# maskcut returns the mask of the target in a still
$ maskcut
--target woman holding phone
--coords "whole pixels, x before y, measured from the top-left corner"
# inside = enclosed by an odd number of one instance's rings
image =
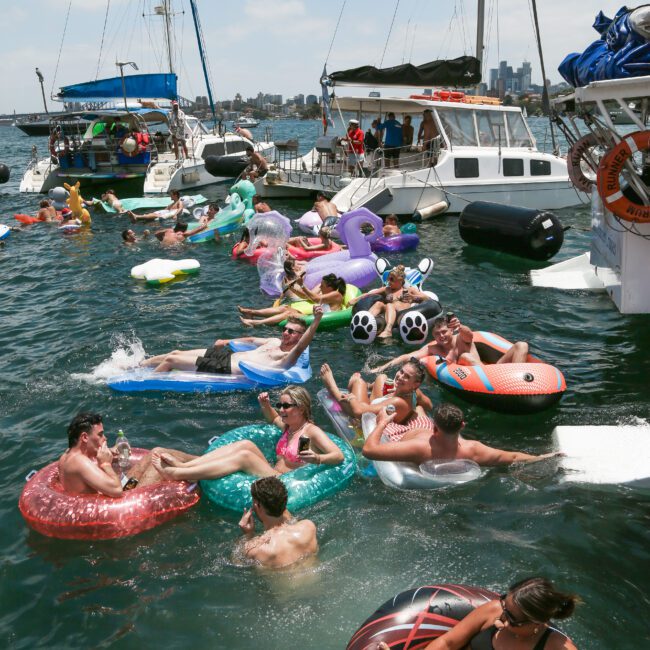
[[[152,463],[164,477],[170,480],[186,480],[193,481],[215,479],[240,471],[261,477],[282,475],[306,463],[336,465],[344,460],[342,452],[319,427],[313,423],[311,412],[311,397],[303,387],[289,385],[281,392],[278,403],[272,408],[268,392],[263,392],[257,397],[265,418],[283,431],[276,447],[277,460],[274,466],[270,464],[260,449],[251,441],[243,440],[215,449],[204,455],[195,457],[185,462],[181,462],[164,453],[152,455]],[[297,446],[303,437],[303,451]]]

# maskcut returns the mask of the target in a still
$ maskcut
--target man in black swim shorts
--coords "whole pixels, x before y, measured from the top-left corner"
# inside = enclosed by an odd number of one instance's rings
[[[210,348],[208,348],[203,356],[199,356],[196,360],[196,371],[201,373],[222,374],[231,374],[231,359],[233,352],[231,348],[227,345],[215,345]]]

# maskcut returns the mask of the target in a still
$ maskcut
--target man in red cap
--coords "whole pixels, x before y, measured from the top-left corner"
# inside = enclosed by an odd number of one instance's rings
[[[172,108],[170,112],[168,120],[169,124],[169,130],[172,136],[172,140],[174,152],[176,159],[179,159],[179,154],[178,147],[180,143],[183,150],[184,158],[188,158],[188,153],[185,138],[185,116],[184,112],[180,110],[178,102],[179,101],[173,100],[171,104]]]
[[[364,144],[364,133],[360,128],[358,119],[350,119],[345,140],[347,141],[348,169],[352,176],[357,168],[360,170],[363,166],[365,149]]]

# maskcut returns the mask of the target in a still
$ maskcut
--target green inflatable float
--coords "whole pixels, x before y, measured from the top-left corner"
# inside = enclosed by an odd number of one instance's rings
[[[292,513],[303,508],[307,507],[340,491],[347,485],[355,474],[357,465],[355,453],[347,442],[338,437],[328,434],[333,441],[341,450],[344,456],[343,462],[337,466],[308,464],[278,477],[288,490],[288,500],[287,509]],[[250,490],[251,485],[258,477],[239,472],[217,479],[200,481],[200,485],[204,495],[214,503],[225,508],[240,513],[252,505]],[[249,440],[256,444],[271,464],[276,462],[275,447],[282,433],[277,427],[269,424],[242,426],[226,433],[212,441],[205,453],[234,442],[242,440]]]

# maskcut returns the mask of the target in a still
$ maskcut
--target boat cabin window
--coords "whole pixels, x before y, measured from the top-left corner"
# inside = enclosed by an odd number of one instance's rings
[[[477,140],[474,122],[474,111],[466,109],[438,108],[436,110],[445,131],[450,141],[452,146],[477,146]]]
[[[551,166],[550,161],[544,160],[530,160],[530,172],[531,176],[536,176],[551,175]]]
[[[524,176],[524,164],[523,159],[509,159],[503,158],[503,176]]]
[[[521,113],[517,112],[506,112],[505,114],[508,127],[510,140],[509,145],[511,147],[526,147],[531,148],[534,146]]]
[[[479,163],[477,158],[454,158],[454,169],[456,178],[475,178],[479,177]]]
[[[214,143],[206,143],[201,154],[204,160],[206,156],[212,155],[216,156],[220,156],[225,154],[225,148],[223,142],[218,142]]]
[[[504,113],[499,111],[486,111],[480,110],[476,112],[480,146],[490,147],[507,146],[505,122],[504,121]]]

